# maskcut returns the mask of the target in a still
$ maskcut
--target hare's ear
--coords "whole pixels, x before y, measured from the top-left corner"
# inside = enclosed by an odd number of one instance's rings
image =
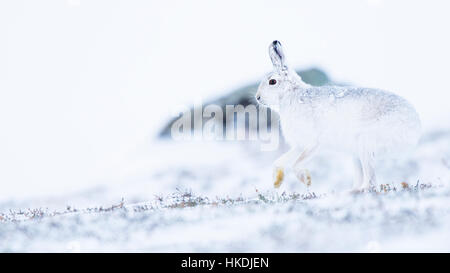
[[[285,58],[281,44],[279,41],[275,40],[270,44],[269,49],[269,55],[273,64],[275,70],[279,72],[287,70],[287,67],[285,62]]]

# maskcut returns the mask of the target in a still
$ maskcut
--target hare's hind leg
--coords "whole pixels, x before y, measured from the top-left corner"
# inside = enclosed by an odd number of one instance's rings
[[[363,175],[363,170],[360,158],[356,157],[355,156],[353,160],[354,168],[354,174],[352,191],[359,191],[363,183],[364,176]]]
[[[375,186],[376,180],[375,172],[374,167],[374,158],[372,154],[370,153],[364,153],[360,158],[362,167],[363,175],[363,182],[361,186],[361,190],[368,190],[374,186]]]
[[[364,134],[360,134],[356,140],[357,146],[357,153],[359,156],[360,166],[355,168],[357,169],[359,168],[358,172],[362,169],[362,180],[360,177],[359,180],[361,182],[359,186],[359,192],[369,191],[375,184],[376,181],[374,169],[374,154],[373,150],[375,141],[372,139],[372,135],[367,132]]]

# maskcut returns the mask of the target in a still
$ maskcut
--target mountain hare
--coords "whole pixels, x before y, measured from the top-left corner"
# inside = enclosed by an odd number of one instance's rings
[[[354,155],[355,175],[353,186],[353,191],[365,191],[375,186],[374,158],[390,154],[406,152],[417,144],[420,134],[420,120],[414,108],[404,99],[394,94],[376,89],[352,87],[328,86],[314,87],[303,82],[300,76],[293,70],[286,66],[285,58],[280,42],[274,41],[269,48],[269,54],[275,70],[267,75],[259,85],[256,97],[257,102],[278,112],[280,117],[281,129],[286,140],[291,146],[290,150],[274,162],[274,186],[279,187],[283,179],[285,168],[292,167],[298,178],[309,186],[311,179],[308,171],[301,168],[304,163],[311,158],[318,148],[328,148],[341,150]]]

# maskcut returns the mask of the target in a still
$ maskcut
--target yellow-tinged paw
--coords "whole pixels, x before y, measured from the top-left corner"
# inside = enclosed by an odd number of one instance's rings
[[[305,169],[306,170],[303,170],[297,174],[298,179],[308,187],[311,186],[312,181],[311,176],[309,170]]]
[[[282,168],[278,167],[274,169],[274,186],[275,188],[279,188],[281,185],[284,178],[284,170]]]

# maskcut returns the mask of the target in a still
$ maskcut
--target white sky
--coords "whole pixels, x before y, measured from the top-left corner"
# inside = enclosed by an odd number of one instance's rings
[[[450,114],[450,88],[447,84],[450,41],[448,30],[450,22],[448,1],[386,1],[380,0],[360,1],[181,1],[115,1],[56,0],[52,1],[0,1],[0,183],[13,186],[3,188],[0,198],[12,198],[25,192],[51,194],[86,186],[114,175],[127,153],[149,140],[180,105],[190,103],[200,96],[206,99],[259,79],[271,69],[267,51],[268,44],[275,39],[282,41],[289,63],[296,68],[316,66],[324,69],[333,79],[363,86],[383,88],[404,96],[417,107],[426,129],[449,126]]]

